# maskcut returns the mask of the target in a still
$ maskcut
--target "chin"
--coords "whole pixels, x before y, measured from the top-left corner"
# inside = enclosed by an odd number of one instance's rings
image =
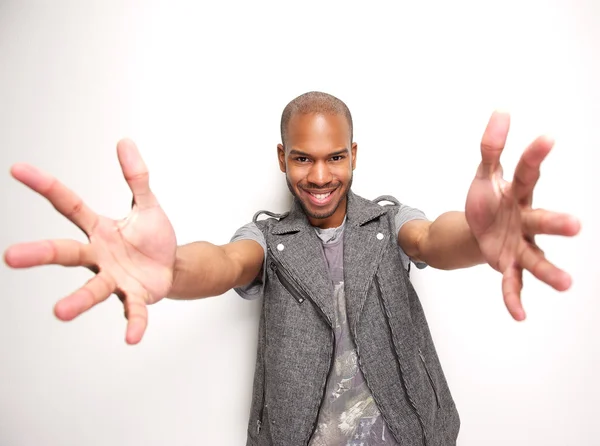
[[[343,196],[336,202],[329,204],[331,205],[323,208],[316,207],[311,203],[304,200],[300,200],[300,201],[305,212],[309,217],[316,219],[325,219],[331,217],[337,210],[342,202]]]
[[[315,219],[325,219],[330,217],[334,214],[337,209],[337,207],[332,210],[327,212],[322,211],[318,212],[309,212],[305,207],[305,210],[308,216]]]

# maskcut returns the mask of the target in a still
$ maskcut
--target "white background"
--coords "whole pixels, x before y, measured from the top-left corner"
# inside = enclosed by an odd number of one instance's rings
[[[285,210],[289,194],[276,162],[280,113],[288,101],[305,91],[322,90],[342,98],[352,110],[359,149],[354,191],[368,198],[388,193],[434,217],[447,210],[461,210],[478,161],[480,137],[493,108],[511,111],[513,125],[502,163],[509,178],[523,149],[537,134],[548,133],[556,138],[556,147],[545,163],[533,204],[578,215],[584,228],[576,239],[539,238],[548,257],[573,275],[573,289],[560,294],[526,276],[524,294],[527,322],[515,323],[501,301],[501,276],[486,266],[455,272],[415,271],[413,279],[427,312],[436,344],[462,419],[460,446],[545,445],[599,445],[600,347],[598,172],[600,105],[600,3],[596,0],[537,0],[393,2],[154,2],[0,1],[0,132],[1,250],[16,242],[49,238],[86,238],[47,203],[7,175],[10,164],[27,161],[59,177],[99,212],[119,219],[127,214],[131,198],[119,168],[115,150],[117,140],[127,135],[136,141],[150,169],[153,188],[173,222],[180,244],[204,239],[221,245],[259,209]],[[71,323],[61,323],[52,316],[54,301],[79,287],[91,274],[86,270],[50,266],[22,272],[0,265],[0,446],[244,445],[255,353],[259,303],[244,301],[233,293],[195,302],[164,301],[150,308],[150,325],[142,344],[131,348],[124,343],[125,320],[116,297]]]

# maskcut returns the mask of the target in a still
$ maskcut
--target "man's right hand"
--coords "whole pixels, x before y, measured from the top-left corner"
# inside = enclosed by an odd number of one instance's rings
[[[133,209],[125,219],[117,221],[98,215],[85,205],[77,195],[51,176],[29,165],[17,164],[10,169],[13,177],[49,200],[56,209],[86,233],[89,239],[89,245],[72,240],[51,240],[19,244],[9,247],[5,253],[5,262],[12,268],[25,268],[50,264],[69,266],[86,266],[97,274],[77,291],[57,302],[54,311],[56,316],[63,321],[71,320],[109,297],[113,293],[117,294],[123,302],[128,320],[126,342],[133,345],[140,341],[147,326],[147,305],[158,301],[167,295],[172,287],[177,243],[172,225],[150,189],[148,171],[134,143],[129,140],[121,140],[117,146],[118,157],[125,178],[131,189],[134,199]]]

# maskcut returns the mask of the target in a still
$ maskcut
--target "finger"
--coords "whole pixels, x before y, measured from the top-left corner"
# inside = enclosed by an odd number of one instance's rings
[[[488,177],[497,171],[500,163],[500,156],[505,146],[510,124],[510,117],[508,113],[495,111],[490,118],[481,141],[481,155],[482,159],[481,166],[481,174]]]
[[[5,263],[9,266],[15,268],[27,268],[31,267],[51,264],[65,266],[84,266],[89,267],[95,263],[93,252],[90,245],[81,243],[73,240],[47,240],[13,245],[6,250],[4,256]]]
[[[532,202],[534,188],[540,176],[540,165],[552,149],[554,142],[551,138],[542,135],[526,148],[519,161],[515,170],[513,185],[514,183],[513,191],[517,200],[522,204],[530,206]]]
[[[98,216],[84,204],[81,198],[55,178],[48,174],[32,166],[25,164],[16,164],[11,169],[11,175],[16,179],[44,197],[53,205],[55,209],[70,220],[88,235],[90,235],[98,221]]]
[[[127,294],[124,301],[125,309],[125,316],[128,320],[126,336],[126,342],[132,345],[140,342],[147,327],[148,319],[148,315],[146,303],[143,298],[135,294]]]
[[[502,288],[503,296],[506,307],[513,318],[518,321],[521,321],[527,318],[521,302],[521,293],[523,285],[522,278],[522,269],[515,264],[513,264],[503,273],[502,284]]]
[[[570,275],[558,268],[546,259],[542,252],[534,247],[523,241],[519,261],[520,266],[524,269],[528,270],[533,276],[559,291],[565,291],[570,287],[572,281]]]
[[[536,209],[522,214],[523,231],[527,234],[531,235],[540,234],[568,236],[574,236],[578,234],[581,228],[581,222],[576,218],[568,214],[552,212],[541,209]]]
[[[115,288],[114,282],[110,276],[104,272],[100,272],[86,283],[82,288],[61,300],[55,305],[54,312],[56,317],[64,321],[70,321],[99,303],[104,301],[111,295]]]
[[[149,186],[149,173],[147,167],[142,158],[134,142],[128,139],[122,139],[117,146],[117,151],[120,164],[125,178],[133,194],[133,199],[135,204],[142,209],[157,206],[157,201]]]

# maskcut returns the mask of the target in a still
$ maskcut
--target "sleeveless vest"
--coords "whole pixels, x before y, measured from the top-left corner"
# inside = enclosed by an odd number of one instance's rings
[[[360,369],[385,422],[398,443],[404,446],[455,446],[460,425],[459,416],[442,370],[421,304],[401,260],[394,220],[398,205],[393,197],[381,197],[397,205],[383,206],[355,195],[350,190],[347,202],[347,219],[344,234],[344,281],[348,322],[356,348]],[[258,345],[247,446],[307,446],[314,433],[329,374],[334,362],[335,335],[332,322],[334,318],[333,285],[328,275],[322,244],[296,199],[289,213],[258,221],[259,211],[253,219],[266,238],[267,249],[265,286],[259,330]]]

